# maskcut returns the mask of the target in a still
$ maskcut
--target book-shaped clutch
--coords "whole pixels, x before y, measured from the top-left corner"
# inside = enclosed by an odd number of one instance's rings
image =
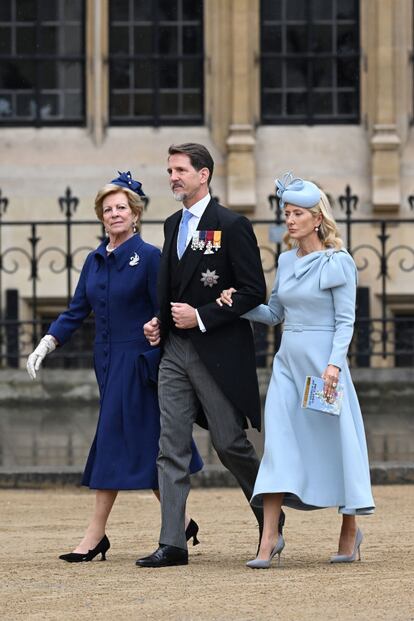
[[[339,383],[336,388],[333,401],[330,402],[325,399],[324,394],[324,381],[322,378],[313,376],[307,376],[306,375],[302,401],[302,408],[307,408],[326,413],[331,415],[338,416],[340,415],[343,397],[343,385]]]

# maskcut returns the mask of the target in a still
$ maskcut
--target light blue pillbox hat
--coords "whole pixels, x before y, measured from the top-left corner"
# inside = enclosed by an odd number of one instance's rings
[[[314,183],[298,178],[294,178],[292,173],[290,172],[284,175],[281,180],[277,179],[275,180],[276,188],[276,193],[280,200],[280,207],[283,208],[286,202],[302,208],[311,208],[316,206],[319,202],[321,198],[321,191]]]

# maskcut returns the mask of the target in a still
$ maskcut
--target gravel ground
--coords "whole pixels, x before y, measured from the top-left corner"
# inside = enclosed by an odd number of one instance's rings
[[[159,506],[150,492],[122,492],[113,511],[107,533],[112,543],[107,562],[68,564],[57,559],[58,554],[71,550],[79,540],[87,522],[92,504],[92,494],[84,490],[0,490],[0,616],[1,620],[38,619],[56,620],[77,619],[122,620],[139,619],[186,621],[258,621],[270,619],[293,620],[361,620],[414,621],[414,486],[374,487],[377,510],[376,515],[360,518],[359,523],[366,537],[362,546],[362,563],[332,566],[327,561],[335,550],[341,519],[333,509],[309,513],[287,510],[286,545],[280,568],[275,563],[269,571],[254,571],[244,567],[244,562],[253,556],[257,545],[257,532],[252,515],[238,489],[197,489],[190,494],[189,511],[200,524],[200,545],[190,549],[190,565],[183,567],[145,570],[134,566],[135,559],[152,551],[156,547],[159,525]]]

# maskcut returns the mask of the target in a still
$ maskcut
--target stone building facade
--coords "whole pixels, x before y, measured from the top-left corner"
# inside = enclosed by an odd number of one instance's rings
[[[216,163],[212,189],[224,204],[256,220],[273,219],[267,198],[274,190],[274,177],[290,170],[321,185],[334,199],[343,194],[348,184],[359,200],[355,218],[408,220],[387,229],[387,248],[406,246],[389,257],[386,295],[384,299],[376,251],[362,251],[358,260],[363,267],[366,253],[372,255],[360,275],[360,284],[369,289],[370,315],[414,319],[413,258],[414,215],[407,198],[414,193],[413,74],[413,4],[412,0],[75,0],[52,0],[46,4],[33,0],[1,0],[0,17],[0,155],[0,189],[10,203],[2,218],[2,248],[26,247],[29,228],[6,226],[8,222],[62,219],[57,201],[68,185],[79,199],[76,220],[92,220],[95,191],[120,170],[131,170],[151,198],[142,229],[147,241],[162,244],[162,226],[145,224],[145,220],[162,220],[176,208],[167,183],[166,154],[169,144],[196,140],[210,148]],[[51,270],[49,261],[36,283],[39,313],[52,313],[66,303],[67,279]],[[2,294],[11,287],[19,290],[19,318],[31,317],[30,252],[28,261],[22,259],[16,272],[9,267],[2,275]],[[353,226],[352,246],[369,245],[378,250],[380,224]],[[38,253],[48,247],[65,247],[65,228],[50,226],[39,230]],[[94,245],[99,228],[80,227],[72,231],[78,248]],[[269,245],[268,226],[256,226],[260,245]],[[393,358],[376,357],[372,366],[393,366]],[[336,203],[335,214],[344,216]]]

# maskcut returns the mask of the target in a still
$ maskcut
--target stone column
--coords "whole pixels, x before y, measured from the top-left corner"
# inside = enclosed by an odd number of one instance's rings
[[[86,61],[86,103],[87,125],[95,144],[100,145],[104,138],[104,134],[108,119],[108,68],[106,60],[108,55],[108,0],[87,0],[86,10],[87,16]]]
[[[227,0],[232,3],[230,24],[231,50],[231,69],[230,76],[231,84],[230,115],[227,142],[228,157],[227,166],[227,203],[230,208],[242,212],[253,212],[256,204],[255,128],[254,123],[255,101],[254,84],[255,86],[255,55],[258,39],[258,16],[259,8],[257,0]]]
[[[398,87],[395,70],[396,50],[398,33],[396,27],[396,15],[401,4],[399,0],[382,0],[371,3],[370,20],[371,26],[374,30],[375,47],[372,51],[373,69],[375,73],[375,89],[373,93],[374,100],[371,110],[373,115],[371,144],[372,158],[372,202],[374,211],[385,211],[390,212],[399,210],[401,199],[400,176],[400,139],[397,129],[398,122],[396,100],[398,96]]]

